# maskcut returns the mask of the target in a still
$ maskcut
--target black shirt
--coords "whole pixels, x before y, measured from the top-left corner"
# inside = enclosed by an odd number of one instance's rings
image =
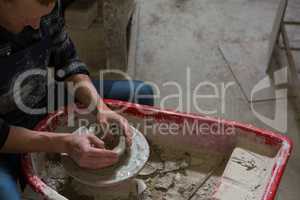
[[[68,77],[75,74],[89,74],[86,65],[80,61],[76,51],[74,45],[69,36],[64,29],[64,21],[61,1],[59,0],[54,9],[50,14],[41,18],[40,30],[35,30],[30,27],[25,27],[21,33],[15,34],[11,33],[0,26],[0,65],[1,65],[1,59],[6,59],[25,50],[26,59],[27,63],[34,63],[38,62],[35,56],[29,56],[37,53],[28,52],[26,55],[28,47],[46,39],[50,41],[50,49],[47,53],[46,58],[43,64],[53,68],[55,72],[55,80],[59,81],[63,81]],[[12,90],[16,77],[20,74],[20,70],[16,70],[13,66],[0,66],[1,72],[0,75],[0,149],[5,143],[9,133],[10,125],[23,125],[22,120],[30,120],[31,115],[27,113],[27,118],[24,118],[25,115],[16,105]],[[27,95],[30,106],[34,107],[44,98],[45,94],[43,84],[46,80],[33,80],[33,79],[29,81],[28,80],[31,90]],[[26,128],[32,128],[30,127],[23,126]]]

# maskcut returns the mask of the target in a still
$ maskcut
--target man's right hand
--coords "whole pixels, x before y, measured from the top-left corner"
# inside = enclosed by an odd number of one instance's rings
[[[90,169],[99,169],[107,167],[112,165],[118,162],[118,155],[110,150],[106,150],[104,146],[104,142],[92,134],[78,135],[74,134],[70,134],[65,137],[65,142],[66,152],[80,167]]]
[[[67,134],[59,134],[51,132],[47,132],[33,131],[28,129],[17,127],[11,127],[7,140],[4,146],[0,149],[0,153],[27,153],[36,152],[59,153],[66,153],[81,167],[91,169],[99,169],[110,166],[118,162],[118,155],[115,153],[104,148],[104,143],[98,138],[93,134],[81,134],[83,135],[66,133]]]

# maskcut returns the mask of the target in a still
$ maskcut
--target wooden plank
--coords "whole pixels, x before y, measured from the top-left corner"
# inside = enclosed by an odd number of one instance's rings
[[[270,45],[268,50],[267,59],[268,57],[267,72],[271,66],[270,67],[274,51],[274,49],[278,39],[280,30],[280,27],[285,15],[287,7],[288,1],[289,0],[281,0],[279,5],[278,8],[275,20],[274,21],[273,26],[272,33],[269,40]]]
[[[288,8],[285,16],[285,21],[300,21],[300,1],[298,0],[289,0],[288,4]]]
[[[285,22],[285,28],[287,32],[287,35],[289,39],[290,44],[290,50],[295,51],[299,51],[300,49],[300,15],[299,17],[299,21],[297,22]],[[286,49],[282,43],[281,41],[281,44],[280,44],[283,49]]]
[[[223,174],[221,184],[213,199],[231,200],[252,199],[258,199],[258,197],[262,197],[269,178],[270,178],[272,167],[274,161],[269,157],[265,155],[261,154],[238,147],[234,149],[234,150],[228,162]]]
[[[284,24],[282,24],[281,27],[281,31],[282,35],[283,43],[286,48],[286,51],[285,51],[290,73],[290,78],[292,89],[292,94],[294,94],[300,101],[300,93],[299,88],[300,82],[296,67],[296,63],[292,52],[290,49],[290,43],[286,29]]]
[[[128,68],[127,72],[130,77],[134,78],[136,74],[136,58],[137,44],[139,29],[140,8],[140,6],[139,1],[137,1],[136,5],[136,9],[132,17],[131,23],[130,26],[131,26],[130,31],[129,49],[128,54]]]

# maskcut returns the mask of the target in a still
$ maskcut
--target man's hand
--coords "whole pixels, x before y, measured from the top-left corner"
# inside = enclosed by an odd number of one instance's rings
[[[94,105],[93,109],[94,108],[96,108],[97,116],[97,120],[99,124],[103,129],[104,130],[108,130],[109,124],[112,123],[116,123],[116,122],[123,128],[125,135],[127,139],[128,146],[131,146],[132,140],[132,136],[128,123],[128,121],[120,115],[108,108],[105,104],[102,99],[99,95],[98,92],[92,83],[89,76],[81,74],[78,74],[71,76],[65,80],[66,82],[70,81],[74,83],[76,85],[80,84],[81,87],[79,87],[74,91],[76,98],[79,102],[87,107]]]
[[[103,129],[103,130],[107,131],[110,126],[111,123],[118,123],[120,128],[122,128],[124,133],[126,137],[127,145],[130,146],[131,146],[132,142],[132,133],[128,123],[127,119],[126,119],[117,113],[113,111],[106,106],[101,106],[103,107],[98,108],[97,113],[97,121]]]
[[[107,167],[112,165],[118,162],[118,158],[119,159],[117,154],[111,151],[104,149],[104,143],[98,138],[94,135],[92,134],[80,135],[70,134],[67,138],[66,140],[67,144],[67,150],[66,148],[68,154],[80,167],[90,169],[99,169]]]

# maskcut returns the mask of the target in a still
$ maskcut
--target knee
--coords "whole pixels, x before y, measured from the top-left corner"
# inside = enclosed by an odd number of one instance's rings
[[[140,82],[136,84],[135,91],[135,99],[136,103],[140,104],[145,105],[153,106],[154,104],[154,93],[153,89],[150,85],[143,82]]]

